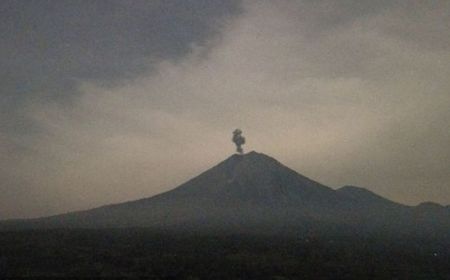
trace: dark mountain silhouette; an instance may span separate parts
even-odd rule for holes
[[[266,155],[254,152],[243,155],[234,155],[198,176],[170,191],[149,198],[101,207],[89,210],[36,219],[6,221],[0,224],[0,228],[6,229],[17,228],[94,228],[117,227],[144,227],[175,230],[204,231],[230,231],[234,232],[247,231],[266,233],[299,234],[314,230],[334,231],[340,230],[353,231],[358,234],[379,232],[430,234],[450,232],[450,212],[448,208],[435,204],[428,203],[413,207],[399,204],[359,187],[347,186],[334,190],[299,174]]]

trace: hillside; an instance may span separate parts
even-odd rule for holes
[[[216,231],[274,233],[281,234],[304,233],[312,230],[339,231],[351,231],[362,234],[378,231],[393,233],[443,234],[450,228],[449,209],[438,205],[425,204],[414,207],[406,206],[393,202],[362,188],[349,186],[335,190],[310,179],[285,166],[269,156],[254,151],[244,155],[236,154],[187,182],[172,190],[149,198],[101,207],[89,210],[36,219],[7,221],[0,224],[2,229],[33,228],[101,228],[134,227],[160,228],[193,231]]]

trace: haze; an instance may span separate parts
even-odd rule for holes
[[[7,1],[0,2],[0,99],[0,219],[44,216],[146,197],[171,189],[231,155],[236,150],[231,138],[234,128],[241,128],[246,139],[245,151],[255,150],[272,156],[304,175],[334,188],[346,185],[361,186],[395,201],[413,205],[423,201],[434,201],[445,205],[450,204],[450,23],[450,1],[370,1],[366,0],[276,1],[173,1]]]

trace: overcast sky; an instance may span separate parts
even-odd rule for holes
[[[450,1],[303,0],[255,1],[191,0],[139,1],[16,1],[2,0],[0,6],[0,219],[49,215],[151,196],[175,187],[233,154],[232,131],[238,127],[244,131],[246,151],[255,150],[269,155],[306,176],[334,188],[349,185],[361,186],[395,201],[412,205],[428,200],[450,205]]]

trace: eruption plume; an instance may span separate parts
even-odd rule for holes
[[[236,129],[233,131],[233,135],[232,140],[235,144],[236,146],[236,150],[239,154],[243,154],[243,150],[241,146],[244,144],[245,144],[245,137],[242,136],[242,132],[240,129]]]

